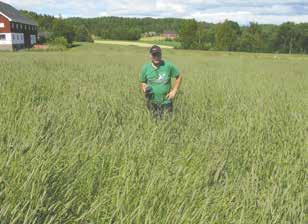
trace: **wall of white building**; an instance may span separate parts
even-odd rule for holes
[[[8,45],[12,44],[12,38],[11,33],[0,33],[0,44],[3,45]],[[4,34],[4,39],[3,37]]]
[[[24,34],[22,33],[0,33],[0,35],[5,35],[5,39],[0,39],[0,44],[4,45],[13,44],[22,44],[26,43],[24,41]]]

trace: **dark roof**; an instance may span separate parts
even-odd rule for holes
[[[33,20],[29,18],[24,16],[16,9],[10,5],[0,1],[0,13],[4,14],[7,18],[8,17],[11,21],[26,24],[33,25],[37,26],[39,24]]]

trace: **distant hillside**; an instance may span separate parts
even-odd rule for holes
[[[73,17],[64,19],[68,24],[78,26],[85,25],[91,34],[103,37],[113,33],[113,36],[121,36],[121,33],[125,32],[125,30],[129,30],[131,32],[141,33],[150,32],[162,33],[165,31],[174,31],[179,32],[181,25],[185,19],[173,18],[164,18],[160,19],[148,18],[135,18],[113,17],[82,18],[77,17]],[[21,10],[23,14],[31,17],[37,21],[41,30],[48,31],[52,31],[52,25],[53,21],[58,19],[56,17],[48,15],[43,15],[28,11]],[[209,27],[215,25],[209,23],[201,22],[199,23],[203,25]]]
[[[260,52],[291,53],[308,53],[308,23],[304,23],[296,24],[292,22],[287,22],[280,25],[261,24],[251,23],[246,26],[241,26],[236,22],[227,20],[222,23],[216,24],[209,23],[192,20],[175,18],[163,18],[159,19],[149,18],[100,17],[94,18],[70,18],[62,19],[47,15],[41,15],[34,12],[22,11],[23,14],[31,17],[38,22],[40,31],[47,31],[52,33],[53,37],[62,36],[66,38],[70,44],[73,41],[91,41],[93,36],[104,39],[121,40],[139,40],[143,33],[149,32],[159,34],[165,31],[174,31],[178,33],[180,37],[181,47],[193,49],[233,51]]]

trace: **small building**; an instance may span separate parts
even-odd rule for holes
[[[150,37],[157,36],[157,33],[153,31],[149,31],[151,32],[146,32],[142,35],[145,37]]]
[[[0,1],[0,50],[7,50],[11,51],[26,48],[31,48],[37,41],[38,24],[31,19],[24,16],[16,9],[10,5]]]
[[[177,38],[177,33],[174,31],[166,31],[163,33],[163,37],[165,37],[167,39],[172,39],[173,40]]]

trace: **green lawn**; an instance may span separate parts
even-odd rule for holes
[[[162,55],[179,66],[184,77],[182,87],[175,101],[174,118],[164,121],[154,121],[146,110],[143,95],[139,89],[138,74],[143,64],[149,59],[147,49],[134,46],[88,44],[62,52],[30,52],[0,53],[0,215],[0,224],[23,223],[211,223],[230,224],[305,223],[306,201],[304,190],[306,171],[305,158],[307,150],[307,121],[308,57],[304,56],[195,51],[164,49]]]

